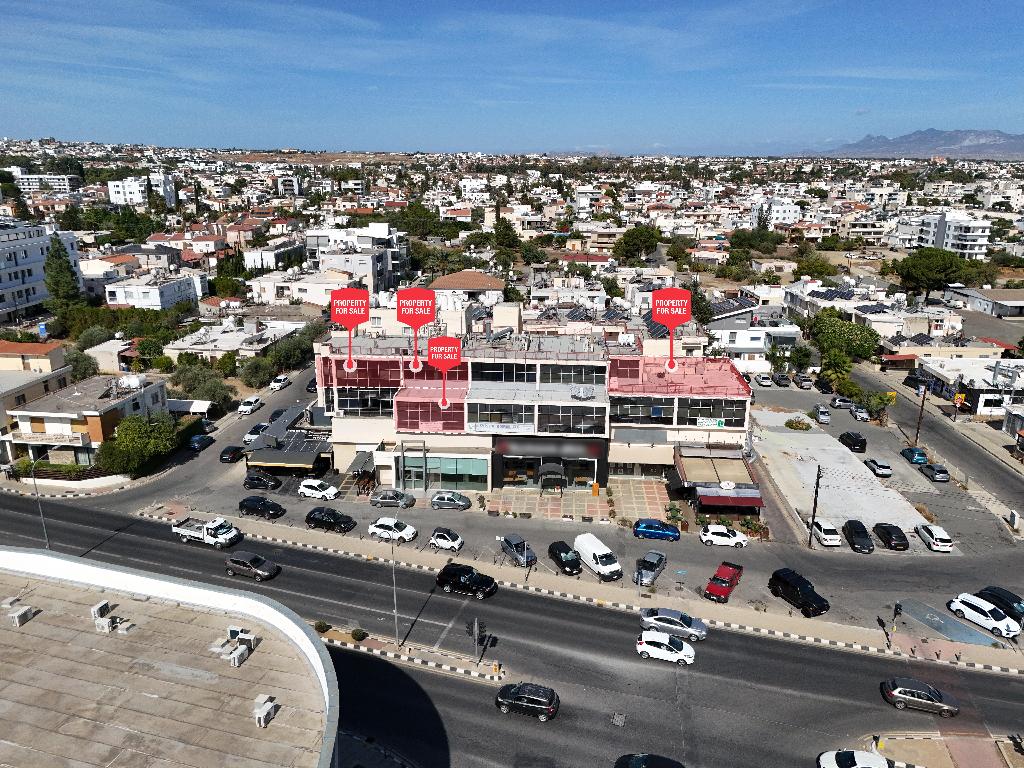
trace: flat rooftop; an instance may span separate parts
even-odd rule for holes
[[[14,371],[0,370],[0,394],[9,392],[16,389],[33,384],[33,383],[50,379],[62,371],[66,373],[68,368],[61,368],[51,372],[38,373],[30,371]]]
[[[140,392],[144,386],[155,382],[146,380],[142,387],[133,389],[121,386],[114,388],[110,382],[119,380],[117,376],[99,375],[78,382],[62,389],[10,410],[19,413],[76,414],[87,412],[100,412]]]
[[[7,620],[0,622],[0,764],[28,768],[268,768],[317,766],[325,721],[320,686],[311,667],[291,642],[274,629],[230,614],[212,613],[154,599],[141,600],[111,591],[40,580],[0,570],[0,598],[20,595],[20,605],[31,605],[40,612],[18,629]],[[228,625],[239,625],[262,638],[251,656],[237,669],[208,649],[211,644],[227,637]],[[96,632],[89,608],[102,600],[110,601],[112,614],[136,624],[125,634]],[[252,715],[255,697],[262,694],[273,696],[281,707],[266,729],[258,728]]]

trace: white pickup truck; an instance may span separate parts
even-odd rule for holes
[[[210,545],[218,549],[231,545],[242,539],[241,531],[223,518],[219,517],[210,521],[206,521],[189,517],[171,526],[172,533],[178,535],[182,542],[196,541]]]

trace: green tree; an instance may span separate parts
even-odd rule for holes
[[[833,385],[833,387],[837,386],[839,382],[846,380],[852,368],[852,362],[845,352],[840,349],[832,349],[822,352],[821,367],[819,376]]]
[[[801,276],[808,276],[814,278],[822,278],[836,275],[838,272],[837,267],[824,257],[812,252],[811,254],[797,260],[794,275]]]
[[[92,326],[82,331],[78,336],[76,344],[78,349],[83,351],[92,347],[110,340],[114,338],[114,333],[111,329],[101,326]]]
[[[237,371],[237,354],[233,351],[229,351],[220,357],[215,364],[215,368],[225,377],[231,377],[235,375]]]
[[[609,298],[619,298],[624,296],[624,292],[617,280],[613,277],[602,277],[601,282],[605,292]]]
[[[249,360],[242,366],[240,377],[244,384],[249,387],[255,389],[261,389],[269,384],[276,374],[276,369],[273,362],[266,358],[262,357],[257,357]]]
[[[772,373],[785,372],[789,364],[787,355],[779,348],[777,344],[773,343],[770,347],[765,356],[766,361],[770,364]]]
[[[61,230],[68,231],[78,231],[83,229],[83,220],[81,214],[81,208],[77,205],[71,205],[57,216],[58,225]]]
[[[234,277],[225,276],[216,276],[212,281],[213,292],[216,296],[224,298],[239,298],[244,297],[247,291],[245,284],[240,280]]]
[[[118,423],[114,439],[105,442],[97,456],[97,462],[103,469],[137,477],[143,472],[147,464],[156,459],[168,455],[178,447],[177,429],[173,418],[166,414],[157,414],[150,417],[130,416],[124,418]],[[112,444],[112,448],[102,449],[108,443]]]
[[[521,303],[526,299],[518,288],[511,284],[506,284],[503,294],[503,299],[507,302]]]
[[[162,373],[170,373],[174,368],[174,362],[169,356],[163,355],[159,355],[150,361],[153,368]]]
[[[858,402],[862,400],[864,396],[863,390],[859,385],[848,378],[845,378],[837,383],[835,386],[836,393],[842,396]]]
[[[515,230],[511,223],[503,217],[499,216],[496,221],[494,227],[494,242],[497,247],[520,248],[522,244],[520,237],[516,234]]]
[[[807,194],[817,198],[820,200],[824,200],[828,198],[828,193],[825,189],[818,187],[811,187],[806,190]]]
[[[70,377],[73,382],[81,381],[97,374],[99,369],[97,361],[91,356],[75,348],[71,348],[66,351],[65,358],[65,363],[71,367]]]
[[[702,325],[707,325],[713,319],[714,311],[709,300],[701,289],[698,282],[694,279],[689,289],[691,292],[692,318]]]
[[[638,225],[627,230],[615,243],[613,247],[613,255],[619,264],[629,266],[639,266],[643,264],[643,259],[655,250],[660,240],[660,232],[657,228],[645,225]]]
[[[941,289],[950,283],[959,282],[963,275],[966,260],[951,251],[935,248],[921,248],[897,263],[894,268],[900,278],[902,287],[910,293],[923,293],[926,301],[932,291]]]
[[[84,303],[79,287],[77,274],[72,265],[67,249],[60,238],[55,233],[50,240],[50,247],[44,263],[45,284],[50,297],[43,303],[47,309],[63,321],[67,316],[71,309]]]
[[[810,365],[812,360],[812,353],[810,347],[804,344],[797,344],[790,350],[789,361],[791,366],[798,372],[805,372]]]
[[[150,360],[163,354],[163,345],[157,338],[148,337],[140,340],[136,347],[140,357]]]
[[[871,417],[877,419],[883,427],[887,424],[887,408],[896,403],[896,396],[890,392],[882,391],[875,391],[865,394],[862,401],[865,408]]]

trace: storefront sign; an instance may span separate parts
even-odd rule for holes
[[[478,422],[467,422],[466,427],[469,432],[489,434],[514,434],[529,435],[535,433],[535,428],[533,422],[523,423]]]
[[[725,420],[721,419],[702,417],[698,417],[696,420],[696,427],[713,428],[725,428]]]
[[[357,368],[352,355],[352,334],[354,329],[369,319],[369,294],[366,289],[346,288],[332,291],[330,295],[330,314],[332,322],[339,324],[348,330],[348,357],[344,365],[345,371],[352,372]]]
[[[666,370],[673,371],[677,367],[674,358],[674,332],[677,327],[691,320],[692,316],[692,297],[690,291],[682,288],[665,288],[652,291],[652,319],[668,328],[670,341],[670,357],[666,365]]]
[[[597,459],[606,456],[606,445],[603,441],[591,439],[539,438],[517,438],[495,437],[494,453],[504,456],[540,457],[545,456],[567,458],[586,458]]]
[[[397,291],[397,320],[413,328],[413,342],[414,358],[410,365],[410,371],[417,372],[423,368],[418,356],[418,330],[436,319],[436,299],[434,291],[424,288],[409,288]]]
[[[461,363],[461,341],[453,337],[444,336],[432,338],[428,342],[428,364],[442,372],[442,393],[439,404],[442,409],[448,408],[449,404],[446,395],[447,372]]]

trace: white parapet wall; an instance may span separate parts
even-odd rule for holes
[[[277,629],[295,644],[310,665],[320,685],[324,699],[325,725],[318,768],[334,768],[337,759],[335,747],[339,715],[339,688],[333,664],[321,640],[295,612],[273,599],[242,591],[165,576],[113,565],[104,564],[42,550],[7,547],[0,547],[0,569],[37,578],[62,581],[177,602],[202,608],[251,617]]]

